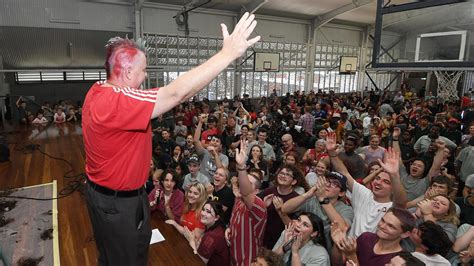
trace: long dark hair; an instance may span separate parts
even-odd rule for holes
[[[256,144],[252,146],[250,150],[249,159],[248,157],[248,161],[249,163],[251,159],[253,159],[252,155],[252,151],[254,147],[257,147],[260,151],[260,155],[258,159],[261,161],[263,160],[263,149],[259,146],[261,145]]]
[[[211,226],[207,229],[207,231],[212,230],[217,227],[220,226],[224,226],[224,219],[223,215],[224,213],[223,206],[220,202],[213,200],[208,200],[203,206],[203,207],[208,204],[210,205],[210,206],[213,210],[216,216],[219,216],[219,219]]]
[[[311,223],[313,228],[313,232],[318,232],[317,236],[312,238],[313,243],[318,244],[325,248],[326,250],[326,241],[324,227],[322,219],[315,214],[310,212],[300,212],[298,216],[299,217],[303,215],[307,216]]]

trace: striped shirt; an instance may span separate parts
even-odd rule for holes
[[[299,120],[298,125],[301,126],[304,131],[305,132],[310,135],[313,135],[313,129],[315,121],[315,120],[314,116],[309,113],[305,113],[305,114],[301,116]]]
[[[257,256],[258,248],[262,246],[263,236],[267,218],[266,208],[263,200],[256,196],[253,206],[250,210],[242,200],[238,198],[235,202],[230,223],[230,229],[231,233],[230,237],[232,265],[243,265],[248,266]]]

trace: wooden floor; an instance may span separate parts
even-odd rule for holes
[[[18,149],[29,143],[39,144],[42,150],[52,156],[63,158],[71,163],[74,175],[84,173],[85,157],[80,125],[66,124],[61,126],[51,125],[40,128],[29,126],[0,126],[0,134],[7,136],[11,151],[10,162],[0,163],[0,190],[27,186],[50,182],[56,178],[58,185],[58,191],[67,186],[71,179],[64,179],[64,175],[71,167],[65,162],[49,158],[39,152],[27,153]],[[61,265],[96,265],[97,252],[84,198],[81,192],[76,192],[58,201],[59,238]],[[184,255],[185,260],[177,260],[172,264],[168,257],[166,265],[197,265],[199,261],[184,244],[180,243],[182,250],[174,250],[178,257]],[[151,248],[149,258],[149,265],[164,265],[160,262],[160,255],[156,248]],[[168,243],[177,242],[182,242],[181,236],[177,239],[170,239]],[[151,222],[156,226],[156,222]]]

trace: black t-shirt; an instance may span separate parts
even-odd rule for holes
[[[161,169],[165,170],[169,168],[171,164],[172,159],[170,155],[165,153],[161,152],[161,154],[157,156],[154,153],[152,158],[157,169]]]
[[[27,114],[26,109],[22,108],[18,108],[19,118],[20,122],[23,119],[27,119]]]
[[[159,145],[161,146],[163,152],[167,154],[172,155],[174,149],[176,145],[176,143],[172,140],[170,139],[166,141],[163,140],[159,141]]]
[[[414,149],[413,148],[413,144],[412,142],[406,143],[406,144],[400,141],[399,144],[401,152],[401,156],[403,161],[406,161],[416,156]]]
[[[423,129],[420,127],[418,126],[417,125],[413,131],[413,141],[415,142],[422,136],[426,135],[430,132],[430,128],[429,126]]]
[[[474,206],[472,206],[466,203],[466,201],[464,197],[460,197],[456,199],[456,203],[460,206],[461,211],[460,218],[461,224],[467,223],[473,225],[474,223]]]
[[[230,218],[235,199],[235,197],[233,193],[231,188],[226,185],[221,190],[213,192],[213,196],[218,198],[217,201],[221,203],[223,205],[227,207],[227,209],[224,213],[223,218],[226,225],[230,222]]]
[[[462,136],[462,132],[458,130],[446,130],[442,132],[441,135],[453,141],[456,145],[460,145],[461,143]]]

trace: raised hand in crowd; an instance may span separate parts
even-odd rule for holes
[[[326,190],[328,185],[328,181],[323,177],[322,177],[318,179],[314,187],[315,187],[315,191],[314,194],[317,198],[319,202],[320,201],[324,200],[325,197],[326,199]]]
[[[279,196],[275,196],[273,197],[272,198],[272,202],[274,206],[277,211],[280,211],[283,204],[283,202],[282,198],[278,197]]]
[[[345,239],[346,235],[346,231],[343,230],[343,228],[341,228],[337,222],[332,222],[331,225],[330,230],[331,230],[330,234],[333,241],[336,245]]]
[[[378,160],[378,161],[381,166],[391,177],[391,178],[398,177],[399,179],[399,163],[400,153],[389,147],[386,153],[385,154],[384,159],[383,161],[379,159]]]
[[[263,199],[264,202],[266,207],[269,207],[273,201],[274,194],[270,194],[266,195]]]
[[[335,132],[329,132],[326,141],[326,148],[328,152],[331,151],[336,151],[337,147],[336,134]]]
[[[239,166],[245,167],[248,158],[247,153],[247,147],[248,143],[245,141],[241,140],[240,144],[240,148],[237,148],[235,159],[237,163],[238,167]]]
[[[461,263],[462,266],[467,265],[473,265],[469,263],[472,261],[470,260],[474,259],[474,239],[472,240],[471,240],[470,244],[467,250],[461,251],[459,254],[460,259]]]
[[[356,238],[352,237],[346,237],[339,242],[338,241],[337,246],[346,257],[348,259],[356,263],[358,261],[356,252],[357,248],[357,243]]]
[[[392,134],[393,139],[398,139],[400,137],[401,133],[401,129],[398,127],[394,127]]]
[[[432,204],[433,204],[432,200],[426,199],[428,200],[423,200],[421,201],[417,204],[418,208],[417,212],[414,214],[419,218],[421,218],[420,215],[424,218],[425,221],[430,220],[431,220],[434,222],[436,222],[432,214],[433,213],[433,209]]]

